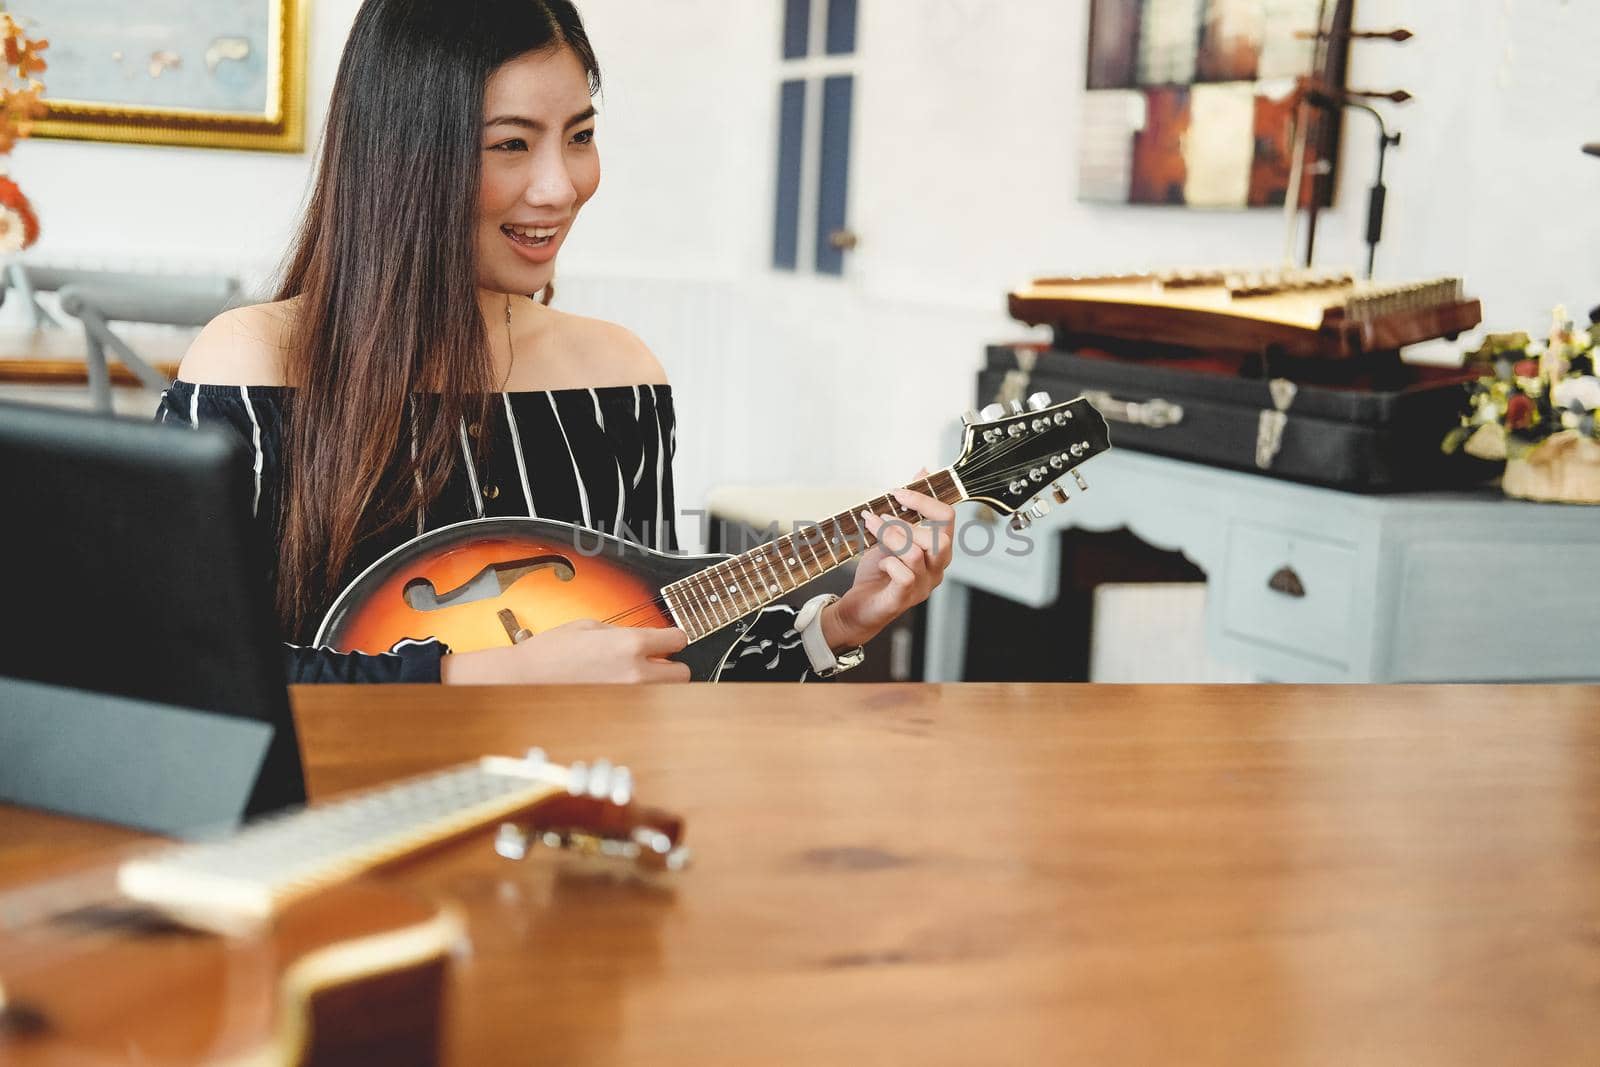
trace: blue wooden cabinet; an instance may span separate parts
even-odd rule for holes
[[[1352,494],[1125,450],[1098,457],[1082,469],[1091,486],[1026,530],[1027,550],[1001,532],[992,552],[958,551],[944,582],[928,603],[927,676],[931,682],[961,679],[970,588],[982,589],[1037,608],[1052,601],[1060,584],[1060,530],[1129,530],[1152,546],[1182,552],[1208,575],[1207,643],[1212,656],[1267,682],[1600,681],[1600,508],[1511,502],[1494,490],[1387,495]],[[982,549],[986,538],[968,531],[960,543]],[[975,522],[971,505],[962,506],[959,522]]]

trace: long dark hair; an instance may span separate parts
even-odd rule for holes
[[[599,91],[599,69],[581,19],[570,0],[366,0],[359,11],[340,61],[309,204],[285,266],[277,299],[300,298],[285,377],[296,389],[285,439],[286,488],[281,512],[277,596],[280,620],[293,635],[331,595],[360,540],[402,522],[441,491],[456,464],[457,426],[483,417],[493,390],[492,359],[477,297],[476,221],[485,83],[501,64],[523,54],[569,48],[588,73],[591,94]],[[415,433],[416,459],[395,445]]]

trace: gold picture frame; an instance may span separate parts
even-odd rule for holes
[[[176,146],[297,153],[305,149],[305,95],[307,22],[311,0],[262,0],[270,6],[266,106],[260,114],[173,107],[139,106],[49,97],[46,73],[45,115],[33,124],[32,137],[167,146]],[[39,24],[35,29],[48,37],[48,25]]]

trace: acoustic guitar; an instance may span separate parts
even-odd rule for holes
[[[854,557],[876,542],[857,516],[864,510],[915,524],[920,517],[887,494],[740,554],[671,555],[613,535],[554,520],[506,517],[471,520],[434,530],[391,551],[356,578],[334,602],[314,639],[318,647],[382,654],[408,642],[437,638],[459,653],[501,646],[577,619],[594,619],[618,625],[683,629],[689,645],[673,658],[689,665],[694,681],[716,681],[752,615]],[[1063,504],[1069,495],[1060,480],[1070,474],[1086,487],[1076,467],[1111,447],[1105,421],[1085,398],[1054,404],[1046,393],[1037,393],[1005,410],[998,404],[966,416],[962,452],[954,464],[908,486],[950,504],[971,500],[983,502],[1021,527],[1050,507],[1046,492]]]
[[[630,772],[606,763],[553,765],[536,749],[523,759],[492,757],[291,814],[272,816],[220,841],[162,847],[111,866],[0,896],[0,1062],[12,1067],[115,1064],[427,1065],[437,1063],[446,965],[465,937],[456,913],[401,891],[372,872],[489,825],[500,825],[492,847],[510,860],[542,843],[645,868],[645,878],[683,866],[682,820],[634,804]]]

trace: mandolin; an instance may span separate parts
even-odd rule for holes
[[[515,861],[540,844],[642,867],[646,873],[675,870],[686,860],[681,819],[634,804],[630,772],[607,763],[554,765],[535,749],[525,759],[491,757],[293,813],[271,816],[224,840],[169,846],[79,875],[0,896],[0,1063],[16,1067],[111,1064],[423,1065],[437,1063],[446,965],[465,938],[456,912],[384,882],[378,869],[496,823],[495,852]]]
[[[620,625],[683,629],[689,644],[672,658],[689,665],[693,681],[717,681],[748,620],[762,609],[862,553],[876,541],[857,516],[865,510],[915,524],[919,516],[887,494],[739,554],[674,555],[655,551],[627,539],[554,520],[506,517],[471,520],[429,532],[391,551],[358,576],[334,602],[316,635],[314,644],[346,652],[384,653],[406,643],[436,638],[458,653],[498,647],[580,618]],[[955,463],[907,486],[949,504],[974,500],[1010,516],[1018,529],[1051,506],[1041,496],[1048,490],[1062,504],[1069,494],[1059,480],[1070,474],[1086,487],[1076,467],[1111,447],[1105,421],[1085,398],[1054,404],[1046,393],[1037,393],[1007,410],[996,404],[966,417],[961,455]]]

